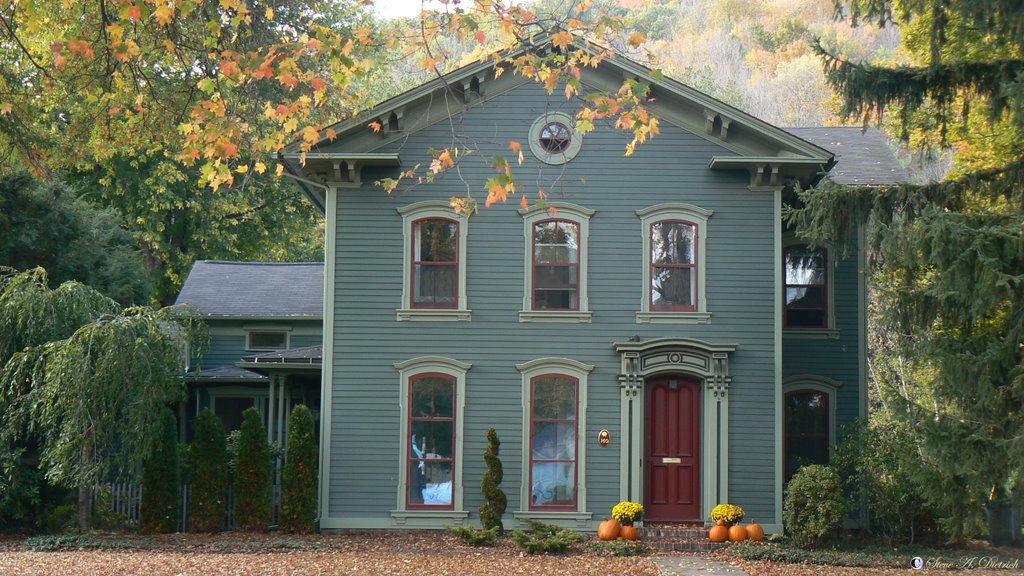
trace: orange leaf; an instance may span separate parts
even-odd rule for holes
[[[484,44],[486,40],[486,35],[484,31],[480,30],[475,34],[475,38],[479,44]]]
[[[129,18],[135,22],[138,22],[141,18],[141,10],[139,6],[135,5],[131,5],[127,11]]]
[[[520,206],[523,210],[527,210],[529,206],[528,200],[526,195],[524,194],[521,199]]]
[[[522,147],[520,142],[513,140],[511,141],[510,141],[508,146],[511,151],[518,153],[521,151]]]
[[[551,41],[553,46],[564,49],[568,47],[572,40],[572,35],[568,32],[562,31],[557,33],[553,36]]]
[[[7,115],[12,113],[13,107],[13,103],[8,102],[0,104],[0,115]]]
[[[328,128],[325,132],[326,137],[331,141],[335,140],[337,136],[336,132],[332,129]]]
[[[628,38],[627,42],[631,47],[636,48],[640,46],[645,40],[645,35],[641,32],[633,32]]]
[[[382,123],[378,121],[373,121],[375,122],[371,122],[368,126],[376,133],[380,133],[382,129]]]

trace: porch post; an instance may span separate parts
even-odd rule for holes
[[[268,443],[272,443],[274,436],[273,437],[274,422],[274,407],[275,393],[276,375],[271,374],[269,378],[269,399],[267,411],[267,439]]]

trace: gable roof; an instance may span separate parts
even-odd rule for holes
[[[201,260],[195,262],[176,300],[176,304],[187,304],[198,310],[201,315],[209,317],[246,319],[253,318],[295,318],[322,319],[324,268],[322,263],[280,263]]]
[[[359,172],[363,166],[390,166],[397,170],[403,167],[399,154],[377,152],[390,142],[408,137],[409,133],[432,125],[533,80],[509,71],[509,65],[488,61],[470,64],[419,86],[324,130],[310,151],[303,153],[301,140],[282,149],[278,156],[288,174],[319,209],[324,210],[324,194],[330,186],[360,186]],[[591,90],[616,92],[625,78],[634,79],[651,87],[649,109],[664,122],[668,122],[722,146],[728,153],[711,159],[710,169],[750,171],[752,188],[775,187],[797,179],[809,184],[834,165],[834,157],[830,151],[787,131],[780,129],[697,90],[666,77],[657,77],[645,66],[617,54],[603,59],[597,67],[581,69],[581,81]],[[604,51],[598,45],[577,37],[573,46],[596,54]],[[531,48],[521,47],[508,57],[521,55]],[[370,122],[378,122],[381,128],[374,133],[369,127]],[[535,41],[534,46],[545,46],[546,39]]]
[[[882,185],[904,183],[910,180],[909,172],[900,164],[882,131],[874,127],[865,130],[858,126],[845,126],[841,127],[802,127],[785,129],[790,133],[835,153],[836,164],[829,173],[829,177],[838,183],[849,185]]]

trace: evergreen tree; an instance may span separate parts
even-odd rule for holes
[[[140,520],[141,528],[144,532],[171,533],[177,530],[180,505],[180,472],[177,435],[177,422],[172,412],[165,408],[162,412],[161,425],[161,435],[151,455],[143,465],[142,486],[142,499],[140,511]]]
[[[282,475],[282,497],[280,527],[284,532],[309,533],[314,532],[317,507],[318,455],[312,414],[305,405],[297,405],[289,418],[289,432],[287,442],[286,458]]]
[[[270,449],[266,437],[266,430],[258,411],[252,406],[244,411],[237,449],[237,463],[234,481],[234,520],[235,528],[247,531],[262,532],[266,530],[271,518],[272,464]]]
[[[227,479],[227,444],[222,422],[210,409],[204,409],[199,413],[196,423],[196,429],[191,451],[193,461],[191,478],[190,527],[193,532],[213,532],[223,528],[226,514]]]
[[[903,26],[908,49],[917,60],[914,65],[886,66],[851,62],[820,47],[828,79],[844,99],[846,114],[870,122],[887,110],[896,115],[905,135],[924,142],[955,143],[957,168],[945,182],[887,187],[844,187],[827,180],[816,188],[800,194],[798,207],[787,214],[803,236],[815,244],[854,241],[862,225],[867,225],[867,243],[873,255],[874,295],[881,304],[879,321],[898,337],[899,354],[919,360],[921,390],[904,394],[899,417],[909,419],[920,438],[921,471],[937,472],[938,481],[919,478],[930,504],[944,511],[943,526],[953,539],[974,533],[987,521],[993,542],[1002,543],[1010,539],[1007,501],[1024,490],[1024,328],[1024,140],[1024,7],[1018,0],[959,0],[907,3],[890,0],[850,0],[836,5],[850,10],[853,20]],[[975,156],[985,124],[1000,133],[986,144],[986,157]]]
[[[500,484],[503,478],[503,468],[499,456],[500,441],[494,428],[489,428],[486,435],[488,442],[488,447],[484,453],[484,458],[487,469],[482,480],[482,490],[485,500],[479,511],[482,526],[485,530],[497,527],[499,534],[504,530],[501,518],[507,506],[507,498],[505,494],[500,488]]]

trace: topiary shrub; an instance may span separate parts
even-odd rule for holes
[[[486,529],[481,529],[468,525],[460,526],[447,526],[446,530],[467,545],[479,547],[488,546],[495,546],[499,534],[499,529],[497,526]]]
[[[836,471],[829,466],[809,465],[799,469],[787,486],[784,504],[784,525],[787,532],[799,546],[815,547],[828,539],[837,535],[847,514],[847,505],[843,490],[843,483]]]
[[[567,529],[561,529],[556,526],[530,519],[527,524],[531,527],[527,531],[513,530],[512,539],[517,545],[531,554],[544,553],[558,553],[565,552],[571,545],[582,541],[582,537],[574,531]]]
[[[317,512],[317,492],[318,454],[315,437],[313,416],[305,405],[298,405],[293,410],[289,418],[289,430],[286,457],[282,475],[282,501],[279,525],[282,531],[297,533],[312,533],[315,529],[315,520]]]
[[[140,528],[145,533],[172,533],[177,530],[180,505],[180,474],[176,419],[170,410],[165,408],[161,417],[161,434],[152,454],[144,463],[142,477],[142,498],[140,510]]]
[[[482,491],[485,501],[479,510],[481,523],[484,529],[497,528],[498,536],[504,532],[503,524],[501,518],[507,507],[507,498],[505,494],[500,488],[500,484],[503,478],[503,469],[499,454],[500,442],[494,428],[489,428],[486,434],[488,446],[483,455],[487,469],[482,480]]]
[[[255,532],[266,531],[271,519],[272,464],[270,451],[266,436],[266,431],[259,412],[252,407],[245,410],[238,440],[234,484],[234,524],[236,529]]]
[[[195,435],[190,452],[192,462],[191,479],[191,499],[189,503],[190,525],[191,530],[197,532],[211,532],[223,529],[226,515],[227,473],[227,446],[223,425],[218,417],[208,409],[203,409],[197,417]]]

